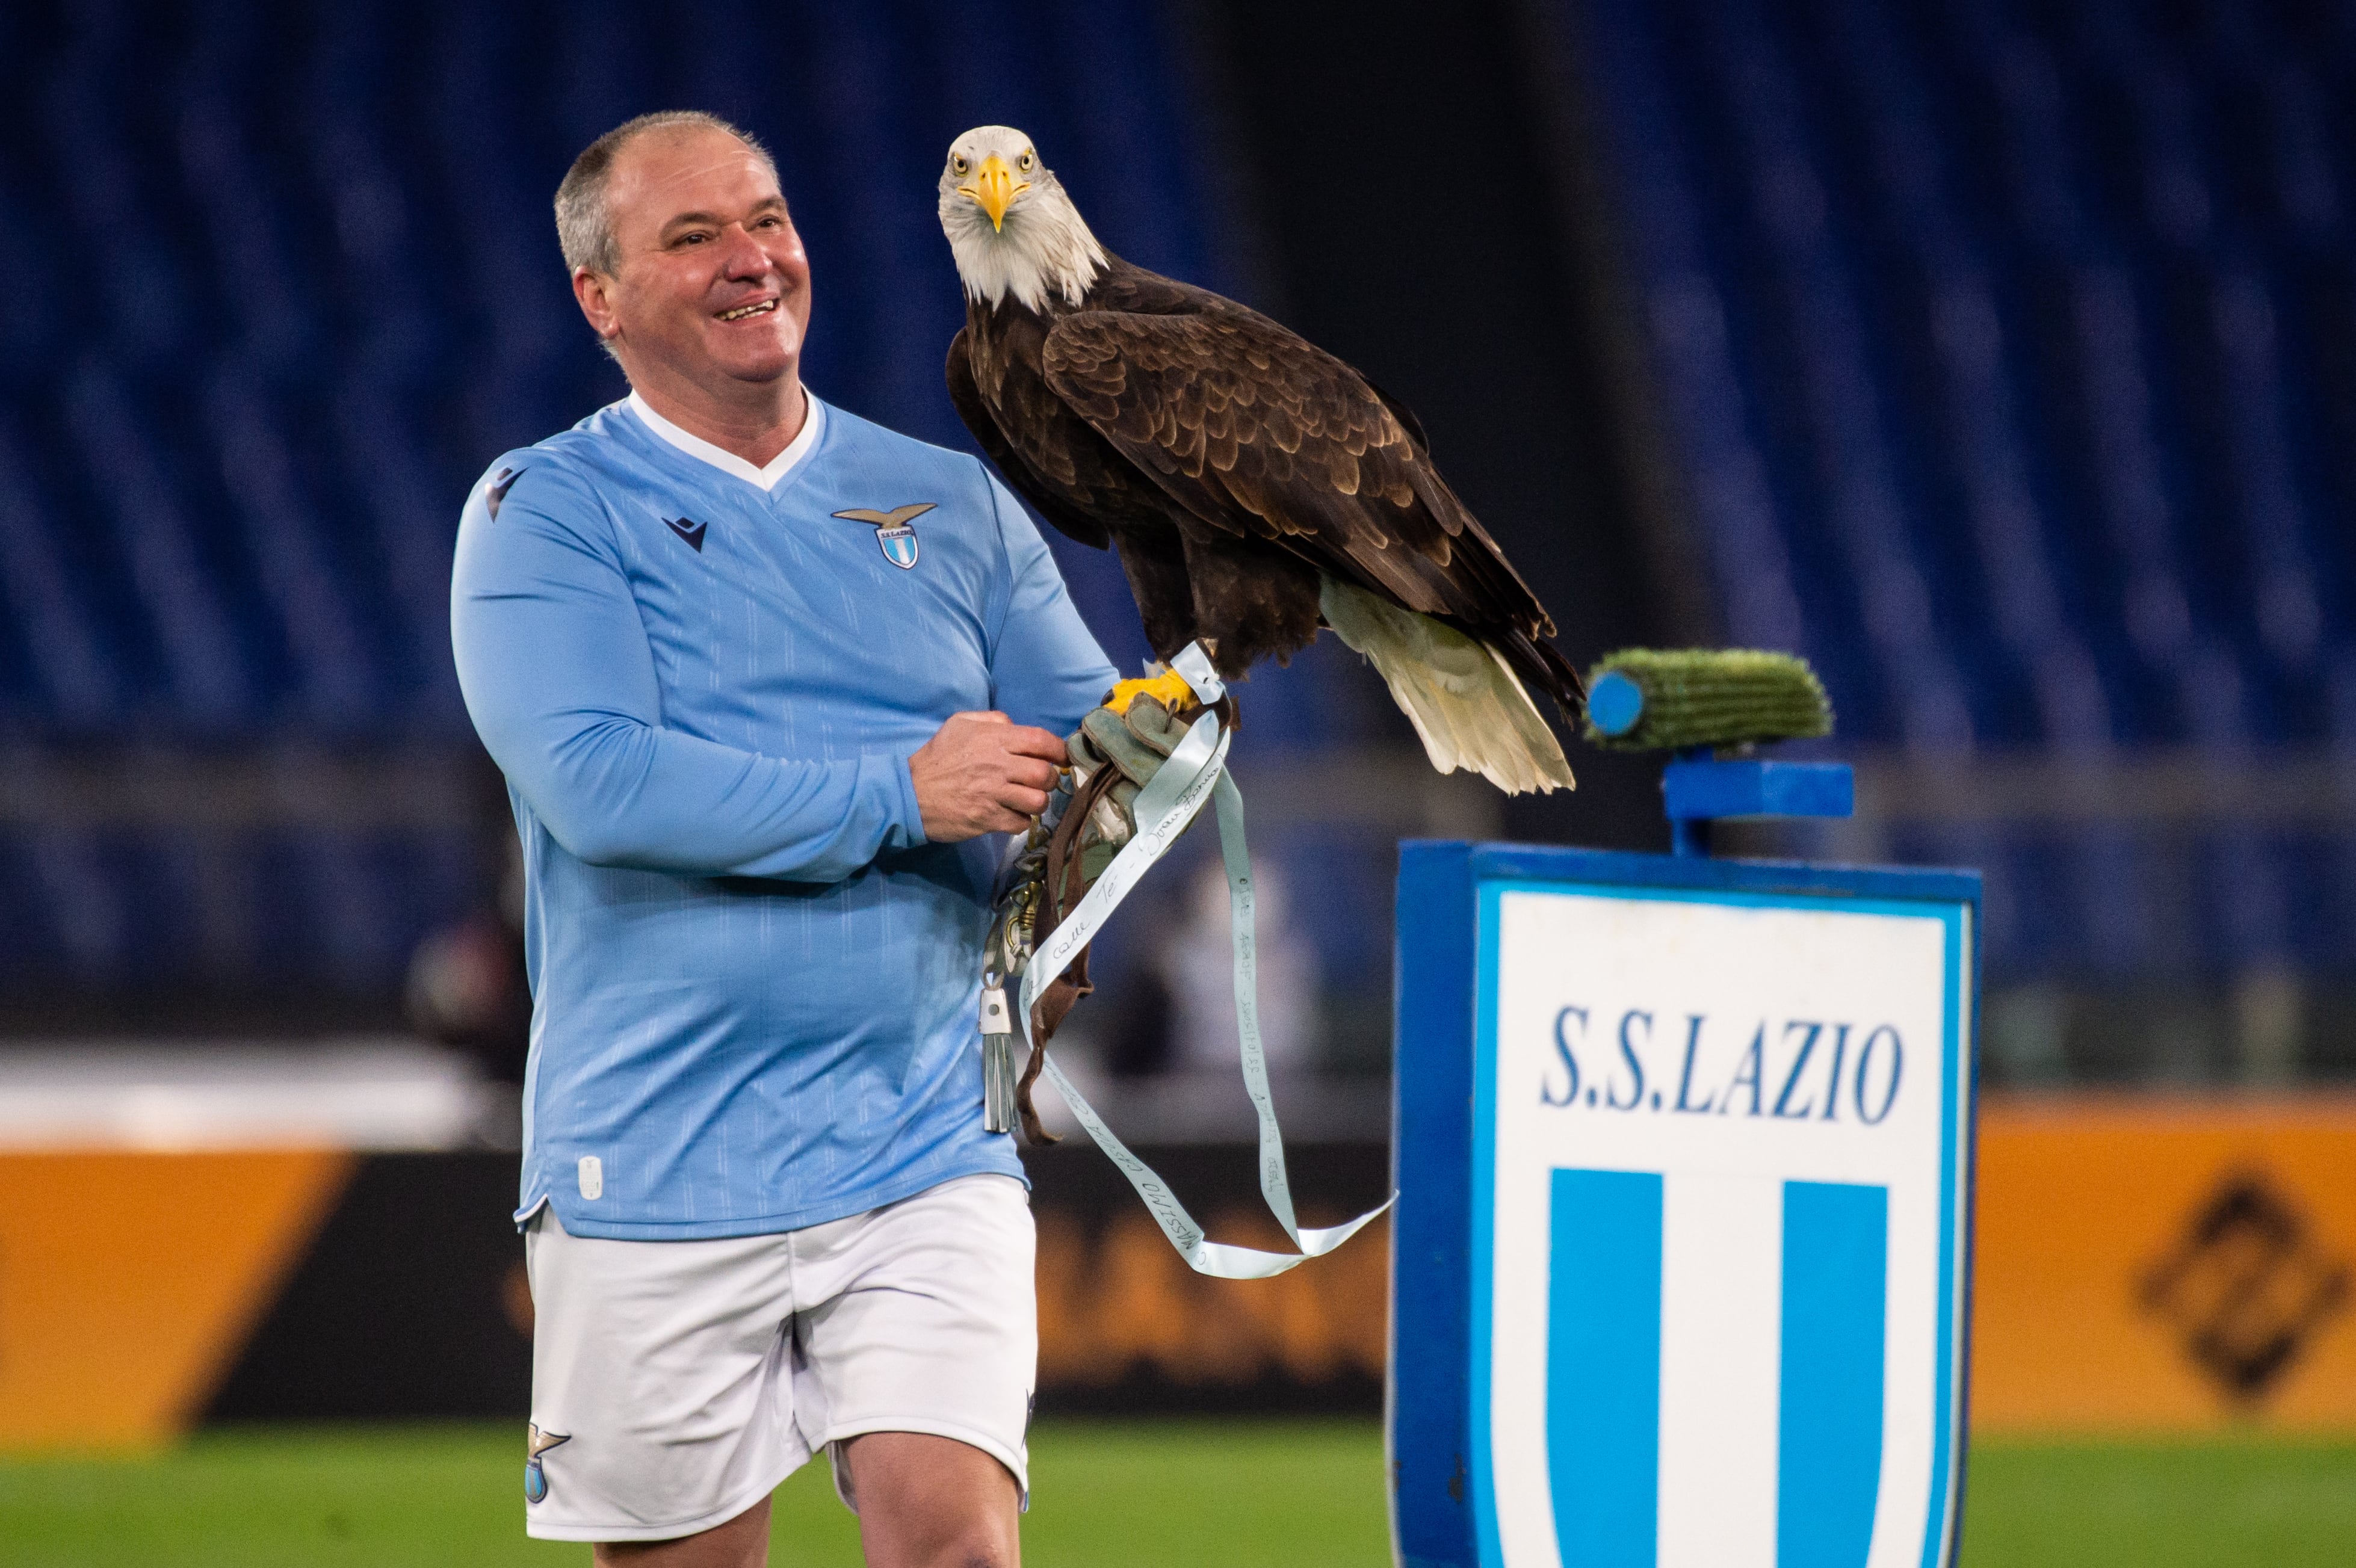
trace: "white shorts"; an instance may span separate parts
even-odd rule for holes
[[[788,1232],[725,1240],[644,1242],[571,1237],[544,1208],[526,1231],[527,1266],[535,1307],[531,1447],[526,1477],[528,1534],[564,1541],[631,1541],[678,1538],[723,1524],[755,1504],[819,1449],[870,1431],[916,1432],[954,1438],[993,1456],[1012,1472],[1027,1507],[1027,1429],[1037,1364],[1033,1226],[1025,1188],[1012,1177],[974,1174],[859,1215]],[[845,1503],[857,1507],[837,1445],[835,1481]]]

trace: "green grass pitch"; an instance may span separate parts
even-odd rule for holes
[[[587,1548],[531,1542],[521,1537],[521,1429],[473,1425],[369,1428],[267,1428],[206,1435],[170,1453],[137,1459],[52,1458],[0,1462],[0,1564],[16,1568],[393,1568],[588,1563]],[[1367,1422],[1044,1423],[1033,1437],[1036,1505],[1023,1529],[1030,1568],[1385,1564],[1388,1560],[1378,1428]],[[1975,1451],[1963,1562],[1969,1568],[2279,1568],[2356,1563],[2356,1444],[2245,1440],[2194,1444],[1983,1445]],[[778,1494],[772,1563],[807,1568],[858,1563],[855,1521],[833,1499],[821,1466],[797,1475]]]

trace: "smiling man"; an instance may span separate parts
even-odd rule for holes
[[[495,461],[463,513],[454,584],[454,646],[469,713],[507,777],[525,857],[534,1011],[519,1211],[537,1316],[526,1498],[530,1535],[595,1542],[598,1563],[738,1568],[767,1562],[769,1491],[823,1449],[873,1564],[1013,1564],[1035,1357],[1032,1218],[1012,1140],[982,1125],[979,965],[1000,841],[1044,805],[1069,732],[1113,680],[1028,518],[977,462],[891,432],[809,396],[798,374],[812,298],[809,266],[767,153],[712,116],[674,112],[629,122],[584,151],[556,194],[557,228],[577,301],[633,389],[573,429]]]

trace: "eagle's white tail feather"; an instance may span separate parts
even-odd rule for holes
[[[1562,750],[1521,682],[1494,647],[1429,616],[1411,612],[1346,582],[1323,578],[1320,606],[1326,623],[1347,645],[1370,660],[1385,679],[1397,704],[1411,720],[1435,768],[1445,773],[1461,767],[1479,773],[1509,795],[1573,786],[1574,781]]]

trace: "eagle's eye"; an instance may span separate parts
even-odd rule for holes
[[[1027,149],[1020,157],[1018,161],[1018,167],[1021,171],[1027,172],[1033,166],[1034,159],[1034,155],[1033,151]]]
[[[968,160],[961,155],[952,154],[951,167],[954,174],[961,176],[969,173],[969,165]]]

